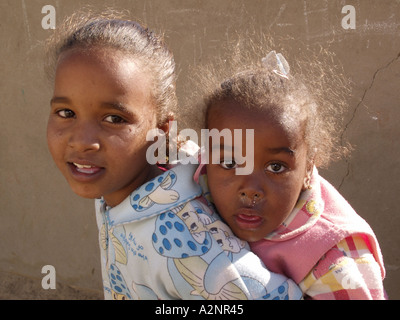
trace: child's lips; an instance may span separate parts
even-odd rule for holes
[[[68,162],[68,165],[73,176],[76,180],[83,182],[87,182],[96,178],[104,171],[104,168],[88,162],[78,162],[72,161],[74,162]]]
[[[101,170],[101,168],[96,166],[89,165],[85,165],[77,163],[73,162],[75,163],[72,163],[76,168],[77,171],[81,173],[89,174],[93,174]]]
[[[264,220],[257,211],[253,209],[244,208],[239,210],[237,214],[235,215],[235,219],[238,226],[243,229],[250,229],[248,230],[256,229],[262,224]]]

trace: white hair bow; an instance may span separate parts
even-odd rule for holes
[[[288,63],[281,53],[276,54],[274,50],[269,52],[266,56],[266,57],[262,58],[262,62],[263,66],[271,70],[278,75],[287,79],[288,79],[289,74],[290,70],[290,67]]]

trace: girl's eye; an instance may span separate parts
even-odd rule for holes
[[[268,165],[266,169],[268,171],[274,173],[281,173],[286,170],[286,167],[284,165],[277,163],[273,163],[269,165]]]
[[[76,115],[75,114],[72,110],[67,109],[63,109],[56,112],[61,118],[72,118]]]
[[[127,122],[123,119],[123,118],[117,115],[109,115],[111,116],[107,116],[104,120],[107,122],[118,124]]]
[[[223,160],[220,162],[220,166],[225,169],[229,170],[231,169],[235,169],[237,166],[236,162],[233,160]]]

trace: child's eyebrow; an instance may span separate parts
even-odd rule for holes
[[[101,104],[102,108],[113,109],[129,115],[130,116],[136,118],[136,115],[132,112],[123,104],[119,102],[106,102]]]
[[[267,148],[266,150],[270,153],[274,154],[283,153],[281,152],[285,153],[290,154],[288,155],[293,156],[295,155],[295,151],[288,147],[280,147],[276,148]]]
[[[65,97],[53,97],[50,101],[50,105],[58,103],[66,104],[70,104],[71,100]]]
[[[211,150],[220,149],[218,150],[227,151],[232,151],[232,146],[230,145],[226,145],[222,143],[221,144],[217,143],[211,146]]]

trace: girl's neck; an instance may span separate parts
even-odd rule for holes
[[[154,178],[163,173],[163,172],[159,167],[155,165],[151,165],[148,170],[144,172],[143,176],[137,178],[134,183],[130,185],[131,187],[111,195],[107,195],[103,196],[106,206],[111,207],[115,207],[128,197],[131,193],[144,184]]]

